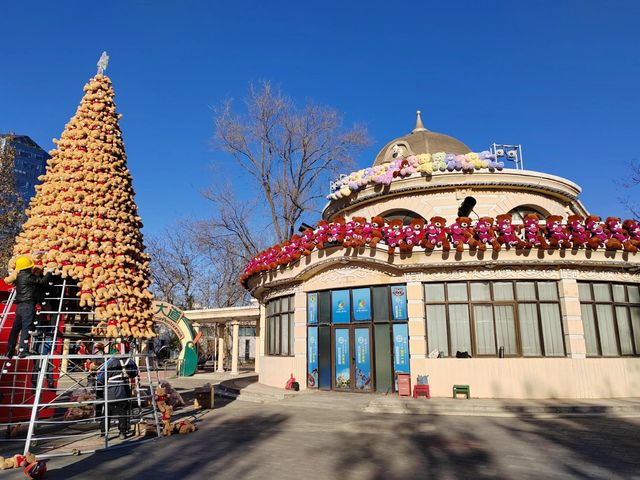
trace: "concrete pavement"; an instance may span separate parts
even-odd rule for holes
[[[98,453],[90,456],[57,458],[50,462],[49,479],[186,479],[331,479],[364,480],[422,478],[455,479],[465,478],[520,479],[549,478],[640,479],[640,420],[633,418],[533,418],[529,416],[507,418],[424,415],[397,415],[366,413],[356,409],[320,408],[296,402],[297,398],[274,403],[259,404],[236,401],[218,402],[217,408],[204,417],[197,432],[183,436],[174,436],[128,448]],[[23,474],[14,471],[1,475],[6,478],[24,478]]]

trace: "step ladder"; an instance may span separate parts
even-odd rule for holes
[[[132,348],[132,353],[106,355],[87,353],[70,353],[74,342],[105,342],[105,336],[92,336],[92,330],[99,322],[93,310],[79,307],[79,297],[75,295],[78,287],[75,283],[58,277],[54,283],[45,288],[45,294],[41,307],[36,316],[36,326],[31,336],[30,349],[38,352],[27,357],[8,359],[2,356],[3,367],[0,373],[0,408],[8,409],[6,441],[17,441],[12,438],[12,432],[26,426],[26,436],[18,441],[24,442],[23,454],[38,446],[61,439],[65,443],[71,443],[78,437],[95,436],[96,432],[70,435],[68,440],[63,432],[69,429],[68,424],[76,426],[97,422],[93,417],[72,421],[58,419],[58,412],[71,409],[79,405],[84,407],[101,405],[103,400],[78,401],[73,399],[73,392],[89,387],[92,374],[83,368],[83,361],[92,361],[97,363],[101,360],[135,358],[140,372],[136,382],[136,396],[130,400],[137,410],[136,418],[155,425],[157,436],[161,433],[160,422],[154,395],[154,385],[159,384],[158,372],[155,368],[155,383],[152,377],[152,368],[156,356],[139,353],[140,349]],[[9,316],[15,293],[4,306],[0,329]],[[104,415],[99,419],[109,425],[109,408],[103,408]],[[104,436],[104,449],[110,446],[109,437]],[[146,378],[142,378],[144,370]],[[91,448],[83,451],[91,452]]]

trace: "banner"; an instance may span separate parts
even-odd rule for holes
[[[394,360],[394,373],[410,373],[408,337],[408,328],[407,324],[395,324],[393,327]]]
[[[393,320],[407,320],[408,318],[407,308],[406,291],[406,286],[402,285],[398,285],[394,286],[392,284],[391,288],[391,292],[392,310]]]
[[[335,329],[335,388],[340,389],[349,389],[351,384],[350,381],[350,357],[349,334],[349,329],[345,328],[340,329]]]
[[[308,350],[307,358],[308,364],[308,369],[307,384],[308,388],[318,388],[318,327],[308,327],[308,338],[307,336]]]
[[[309,293],[307,296],[307,324],[317,324],[318,318],[318,292],[314,293]]]
[[[337,290],[331,292],[332,298],[332,323],[350,323],[350,303],[349,290]]]
[[[356,352],[355,373],[355,389],[365,391],[372,389],[371,378],[370,340],[369,328],[355,328],[355,348]]]
[[[353,302],[353,315],[354,321],[367,321],[371,320],[371,297],[369,288],[361,288],[352,290]]]

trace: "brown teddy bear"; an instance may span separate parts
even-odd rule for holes
[[[178,421],[173,424],[173,433],[184,434],[195,432],[197,429],[196,425],[191,422],[191,421],[187,419],[183,419]]]

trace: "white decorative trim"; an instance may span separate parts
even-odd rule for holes
[[[352,282],[358,279],[368,279],[373,274],[386,273],[381,270],[368,268],[361,266],[347,266],[349,265],[338,268],[327,270],[319,274],[312,279],[313,282],[325,282],[329,283]]]
[[[586,280],[600,280],[626,282],[631,282],[640,283],[640,276],[638,272],[633,273],[610,269],[595,269],[591,270],[573,269],[560,269],[561,278],[565,279]]]
[[[290,295],[294,295],[303,291],[299,285],[294,286],[287,286],[279,288],[270,289],[269,293],[263,297],[263,302],[267,303],[266,302],[272,299],[279,297]]]

